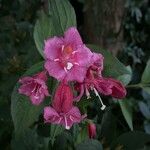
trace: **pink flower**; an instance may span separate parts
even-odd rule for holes
[[[44,110],[44,118],[46,123],[50,123],[63,125],[66,129],[70,129],[73,124],[75,123],[79,123],[83,118],[80,113],[79,109],[77,107],[73,106],[73,96],[71,88],[67,85],[63,83],[61,83],[58,87],[55,94],[54,99],[52,102],[52,107],[45,107]]]
[[[105,105],[103,103],[99,94],[100,93],[104,95],[109,95],[115,98],[121,99],[125,97],[126,93],[126,89],[125,88],[122,84],[122,83],[114,79],[110,78],[106,78],[102,77],[101,71],[103,70],[103,57],[101,55],[94,53],[93,57],[92,58],[93,60],[91,65],[88,70],[84,81],[82,82],[84,83],[77,83],[76,85],[79,92],[80,90],[80,95],[74,100],[76,100],[80,99],[84,92],[85,91],[87,98],[90,98],[90,90],[93,90],[96,95],[99,99],[102,105],[101,110],[105,109]]]
[[[20,94],[25,94],[23,95],[29,96],[32,103],[32,104],[37,105],[39,105],[44,100],[45,96],[49,96],[48,87],[47,89],[46,83],[45,83],[47,79],[46,74],[44,71],[42,72],[41,72],[37,74],[32,77],[29,76],[21,78],[19,81],[22,85],[20,86],[19,90],[18,90]]]
[[[74,81],[82,82],[83,81],[86,74],[87,68],[88,67],[89,67],[92,54],[92,52],[84,45],[80,36],[76,28],[75,27],[71,27],[65,32],[64,37],[57,37],[49,38],[49,39],[45,41],[45,45],[44,52],[46,61],[45,66],[46,70],[48,71],[49,75],[54,77],[59,80]]]
[[[96,136],[96,125],[93,123],[89,123],[88,126],[88,132],[89,138],[95,138]]]

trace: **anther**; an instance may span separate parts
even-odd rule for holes
[[[66,69],[69,70],[73,67],[73,64],[69,62],[67,62],[67,66]]]

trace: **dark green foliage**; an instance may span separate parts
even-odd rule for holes
[[[149,41],[150,37],[149,33],[150,17],[150,7],[148,1],[136,0],[127,0],[125,6],[127,10],[124,20],[124,41],[125,45],[124,49],[119,56],[120,61],[116,58],[112,56],[110,52],[103,50],[96,46],[92,45],[87,45],[96,52],[100,52],[105,56],[103,76],[113,77],[120,80],[128,88],[128,93],[127,98],[119,102],[108,97],[102,96],[104,103],[108,106],[105,111],[101,111],[97,97],[92,95],[92,99],[87,100],[86,98],[79,102],[78,105],[83,114],[88,112],[88,119],[93,121],[96,125],[97,129],[97,134],[96,139],[89,139],[87,129],[87,121],[82,122],[82,124],[76,124],[68,131],[61,126],[46,124],[44,124],[42,113],[45,105],[49,105],[51,101],[50,97],[47,98],[43,104],[37,107],[32,105],[31,104],[27,97],[18,94],[17,90],[19,85],[17,82],[22,75],[31,75],[42,70],[43,68],[43,59],[38,52],[43,56],[43,48],[44,40],[55,35],[62,35],[65,30],[71,26],[76,26],[76,16],[73,8],[68,0],[49,0],[46,6],[43,0],[0,0],[0,149],[5,150],[11,149],[18,150],[50,150],[48,149],[57,150],[100,150],[104,149],[127,150],[141,149],[142,150],[149,149],[150,135],[150,67],[149,52],[150,46]],[[54,90],[55,84],[52,78],[49,81],[50,88]],[[83,3],[80,5],[85,5],[85,0],[78,0]],[[76,4],[76,1],[70,0],[71,3]],[[126,67],[123,63],[130,65]],[[32,64],[36,64],[32,68]],[[12,90],[13,91],[12,98],[11,95]],[[80,16],[77,20],[80,20]],[[16,85],[14,89],[12,88]],[[133,132],[128,131],[133,130]]]

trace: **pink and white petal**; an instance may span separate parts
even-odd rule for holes
[[[79,107],[72,107],[72,108],[67,114],[67,115],[69,118],[68,117],[69,121],[72,121],[74,123],[80,123],[82,119],[82,117],[79,109],[77,108]]]
[[[35,79],[32,77],[26,76],[28,77],[21,77],[23,78],[19,79],[19,82],[23,84],[29,82],[33,81]]]
[[[74,123],[80,123],[82,121],[82,117],[80,112],[78,108],[76,107],[74,107],[66,114],[67,118],[67,123],[68,129],[70,129]]]
[[[34,76],[35,79],[40,79],[38,80],[46,81],[47,80],[46,71],[41,71],[43,72],[38,73],[35,75]]]
[[[93,53],[92,60],[91,58],[91,63],[95,64],[98,68],[99,66],[99,70],[102,71],[103,69],[103,63],[104,59],[103,55],[102,55],[99,53]]]
[[[62,114],[63,120],[62,118],[61,123],[66,129],[70,129],[74,123],[79,123],[82,119],[82,117],[78,108],[76,107],[72,107],[72,109],[67,113]]]
[[[62,44],[63,46],[63,41],[61,37],[60,38],[58,37],[52,37],[54,38],[49,38],[49,39],[45,41],[44,54],[46,59],[54,60],[54,59],[58,58],[59,54],[61,50]]]
[[[81,66],[89,67],[91,64],[91,59],[93,55],[89,48],[88,48],[84,45],[80,46],[79,46],[77,50],[75,51],[77,51],[74,55],[73,57],[75,62],[76,62]]]
[[[48,90],[49,89],[44,89],[43,94],[44,92],[45,96],[50,96],[50,94]]]
[[[44,110],[44,117],[45,123],[61,124],[61,120],[63,119],[62,116],[59,115],[54,108],[50,107],[45,107]]]
[[[43,93],[37,93],[39,94],[34,93],[33,92],[30,96],[31,101],[33,105],[39,105],[43,102],[44,98],[45,97]]]
[[[53,61],[47,60],[44,66],[47,71],[48,71],[49,75],[57,79],[58,80],[63,80],[65,78],[66,74],[65,70],[64,69],[62,66],[60,66],[59,62],[55,62]]]
[[[121,82],[111,78],[106,79],[108,80],[108,82],[112,85],[112,89],[111,87],[112,91],[111,96],[115,98],[121,99],[125,97],[126,95],[126,90],[122,83]]]
[[[34,79],[34,81],[42,86],[42,85],[45,86],[45,81],[39,78],[35,78],[37,79]]]
[[[75,28],[77,27],[71,27],[65,32],[64,36],[64,40],[66,45],[69,44],[71,44],[73,47],[73,49],[76,49],[78,45],[82,45],[83,43],[80,35],[77,29]]]
[[[71,71],[70,69],[66,76],[65,80],[68,81],[76,81],[81,83],[81,81],[82,83],[84,79],[87,71],[87,68],[86,67],[82,67],[77,65],[74,65],[74,67],[72,67]]]
[[[78,87],[79,85],[78,89],[79,87],[79,93],[80,91],[79,95],[73,98],[73,101],[78,101],[76,102],[80,101],[81,98],[84,94],[84,87],[82,83],[81,84],[79,83]]]
[[[100,79],[95,80],[94,84],[96,88],[98,91],[99,92],[102,94],[107,95],[113,94],[112,93],[112,88],[111,90],[112,86],[108,81],[107,79],[102,78]]]
[[[18,92],[21,94],[23,94],[27,96],[30,96],[33,89],[34,89],[35,85],[35,84],[31,82],[32,83],[26,83],[25,85],[25,83],[19,87]]]

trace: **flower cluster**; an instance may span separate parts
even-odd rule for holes
[[[47,78],[47,74],[57,79],[59,83],[54,95],[51,106],[44,107],[44,118],[46,123],[61,124],[67,129],[71,129],[70,128],[74,123],[78,123],[85,118],[85,115],[81,115],[80,110],[74,104],[75,101],[78,102],[84,94],[90,99],[90,92],[93,91],[99,99],[102,105],[101,110],[105,109],[105,106],[102,101],[100,94],[109,95],[115,98],[122,99],[126,94],[126,90],[122,84],[118,81],[114,79],[110,78],[106,78],[102,76],[103,66],[104,57],[99,53],[94,53],[83,43],[81,38],[76,28],[72,27],[65,32],[63,37],[56,37],[50,38],[45,41],[44,53],[45,57],[45,62],[44,66],[45,70],[37,74],[32,77],[24,77],[18,81],[22,84],[19,89],[19,93],[23,94],[30,97],[32,104],[37,105],[41,104],[46,96],[49,96],[48,88],[46,84]],[[79,95],[75,98],[73,91],[73,87]]]

